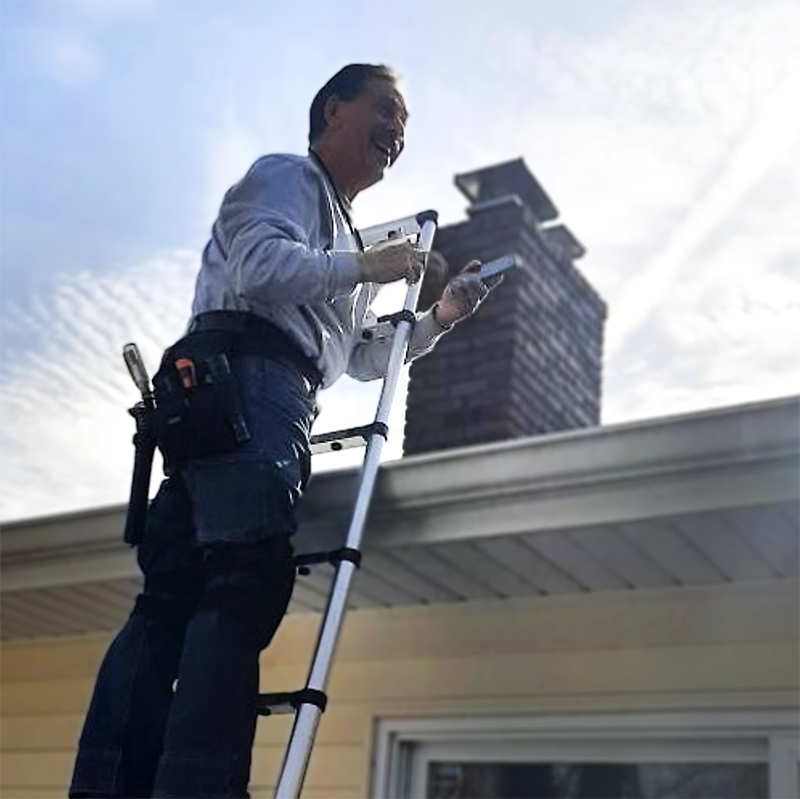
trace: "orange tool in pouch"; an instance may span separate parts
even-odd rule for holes
[[[195,366],[194,362],[188,358],[179,358],[173,363],[180,377],[181,383],[185,389],[194,388],[197,384]]]

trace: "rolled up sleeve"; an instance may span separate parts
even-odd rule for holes
[[[386,373],[396,330],[395,326],[389,321],[377,322],[375,315],[369,312],[360,338],[353,347],[347,370],[349,376],[361,381],[367,381],[382,378]],[[416,314],[417,321],[412,332],[406,356],[408,362],[429,352],[446,330],[437,323],[431,311]]]

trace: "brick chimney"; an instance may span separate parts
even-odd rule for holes
[[[509,253],[517,254],[519,265],[496,288],[474,316],[460,323],[457,330],[443,338],[431,354],[411,364],[405,423],[404,454],[409,455],[596,425],[600,418],[602,338],[606,311],[605,303],[573,264],[585,251],[566,226],[555,221],[559,212],[521,159],[455,176],[455,184],[470,201],[466,221],[438,229],[434,246],[448,260],[452,276],[474,257],[485,262]],[[434,286],[423,284],[419,307],[428,307],[439,294]]]

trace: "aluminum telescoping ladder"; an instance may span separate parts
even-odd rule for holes
[[[378,470],[383,445],[388,435],[388,419],[416,317],[415,310],[422,279],[408,286],[402,311],[388,317],[396,328],[374,422],[369,425],[312,437],[312,452],[336,451],[358,444],[367,446],[359,478],[359,486],[344,547],[338,551],[299,556],[296,562],[300,573],[307,573],[308,566],[318,563],[330,563],[336,567],[305,689],[291,693],[272,693],[259,695],[258,711],[260,715],[295,712],[295,720],[275,793],[281,799],[297,798],[301,792],[319,721],[327,703],[325,691],[345,613],[351,582],[361,558],[360,544]],[[431,250],[437,222],[436,211],[427,211],[413,217],[373,228],[361,234],[366,246],[383,241],[416,238],[416,249],[426,254]]]

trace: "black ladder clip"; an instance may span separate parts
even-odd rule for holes
[[[363,446],[368,443],[372,435],[381,435],[386,441],[389,430],[387,423],[376,421],[366,425],[311,436],[311,450],[313,454],[325,452],[337,452],[353,446]]]
[[[358,568],[361,562],[361,552],[357,549],[346,547],[336,550],[324,552],[303,554],[295,556],[295,564],[298,574],[307,576],[310,572],[309,566],[324,563],[336,566],[343,561],[347,561],[351,562]]]
[[[398,324],[402,321],[408,322],[413,328],[417,322],[417,318],[414,312],[407,309],[402,310],[391,314],[380,316],[377,321],[380,323],[388,321],[396,328]]]
[[[284,714],[298,711],[302,705],[307,704],[314,705],[324,712],[327,705],[327,695],[321,691],[307,687],[295,692],[270,693],[259,694],[257,705],[258,715],[265,716]]]

